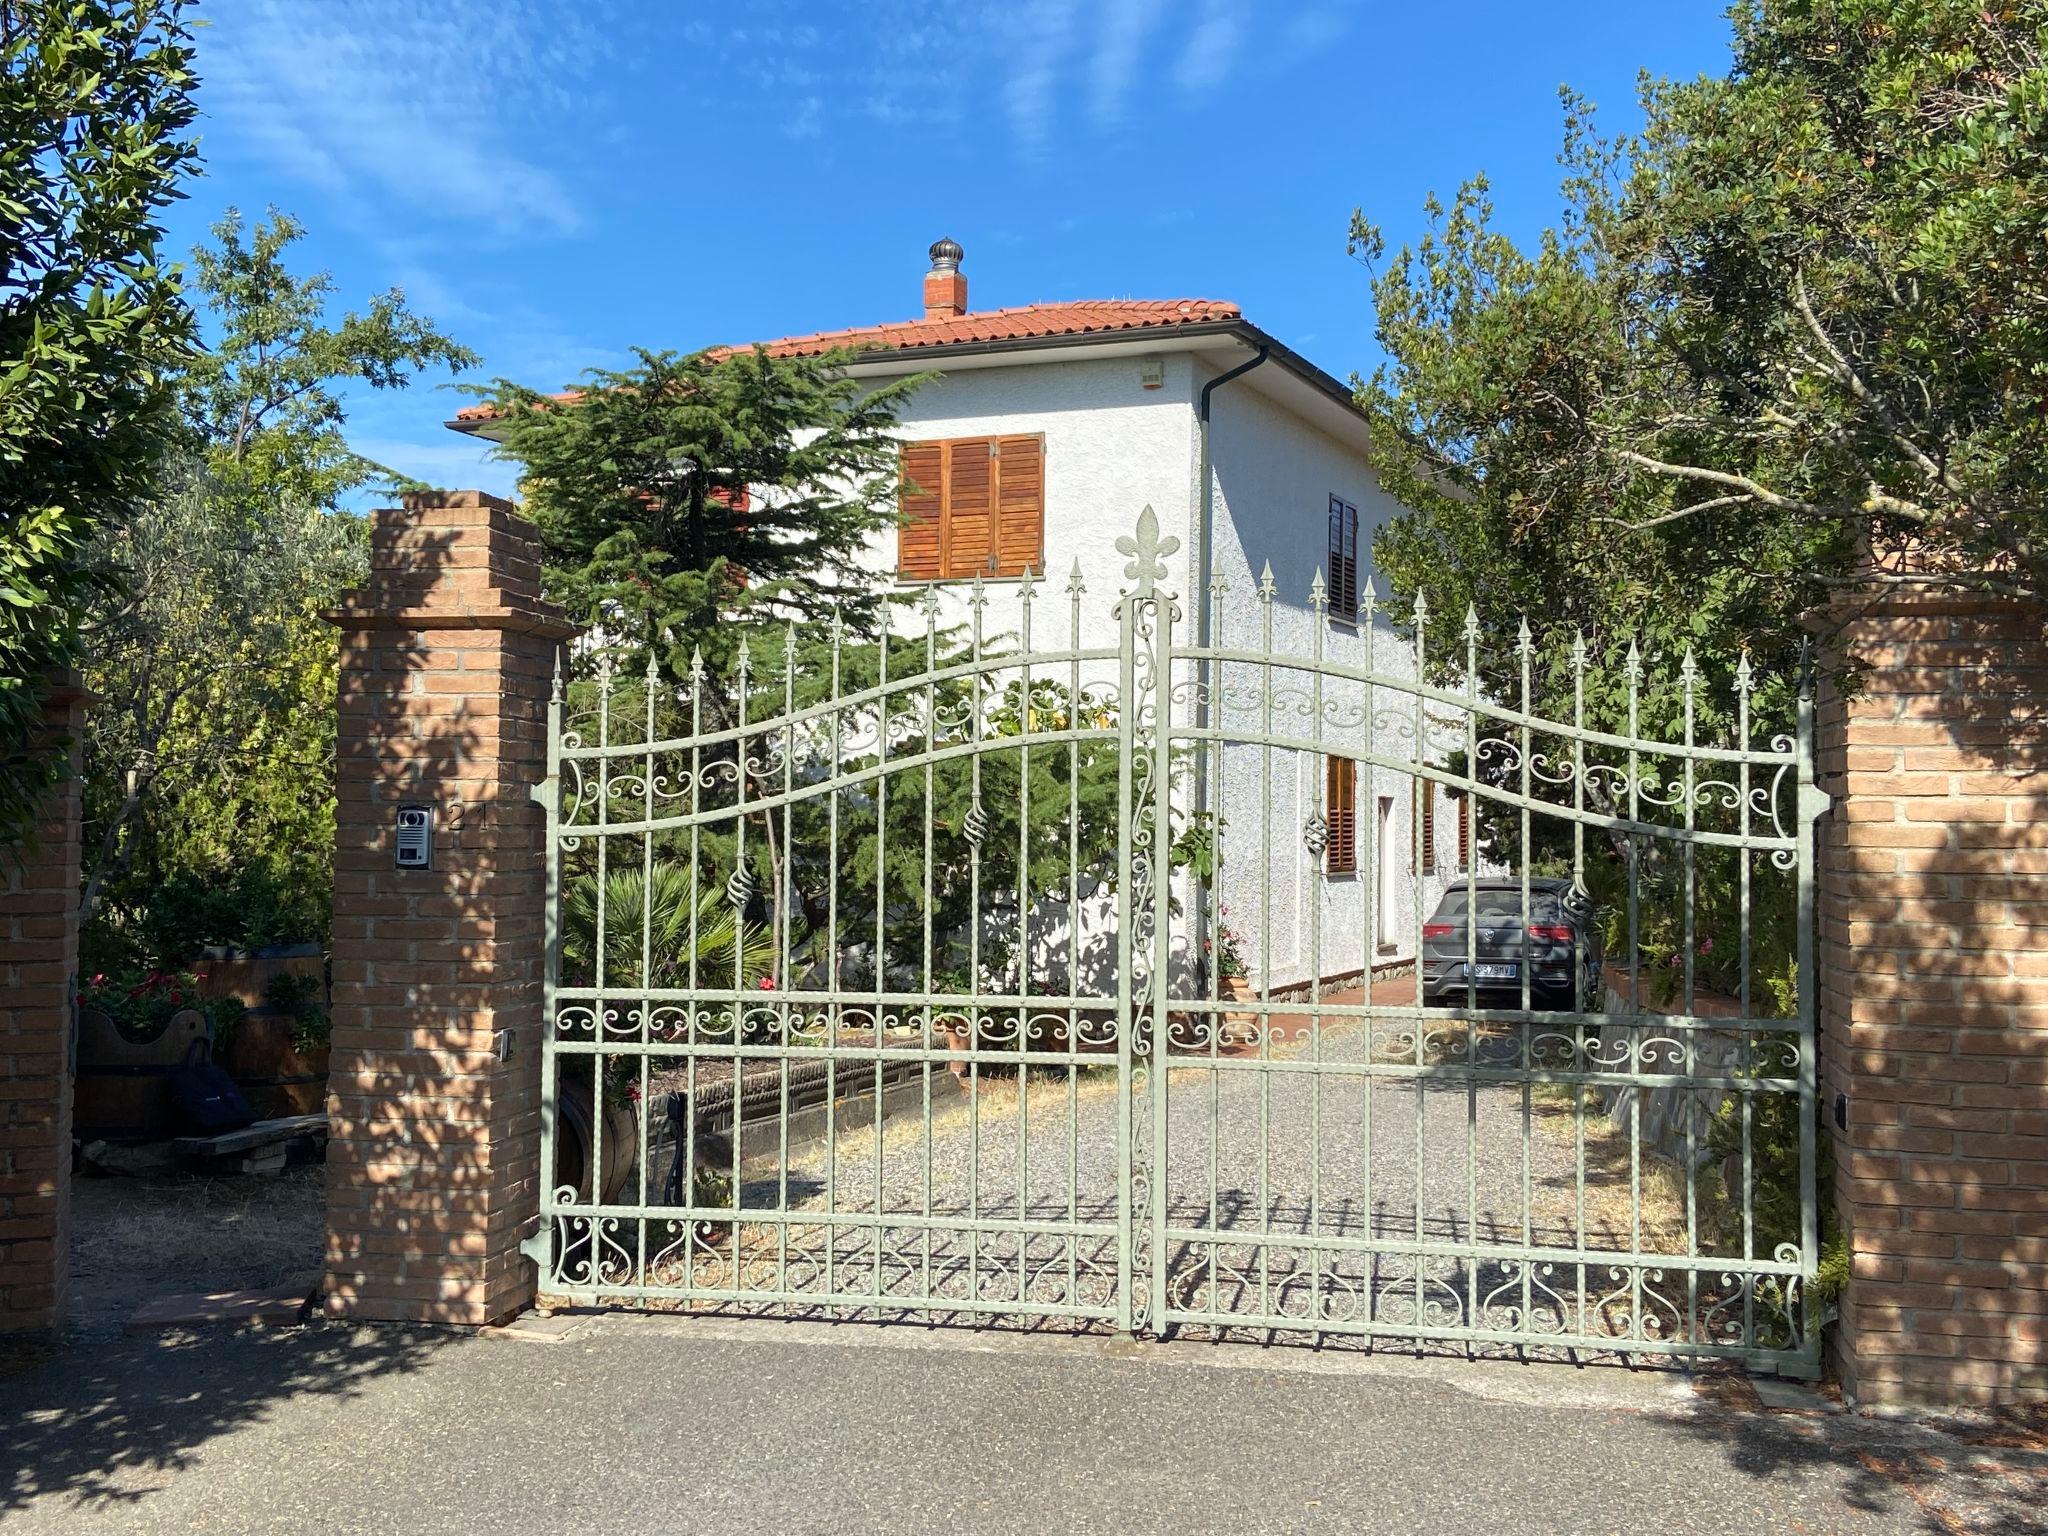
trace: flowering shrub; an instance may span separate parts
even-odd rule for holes
[[[78,990],[78,1006],[106,1013],[124,1039],[143,1044],[160,1036],[174,1015],[186,1008],[204,1008],[197,989],[205,976],[187,971],[171,972],[153,970],[93,974]]]

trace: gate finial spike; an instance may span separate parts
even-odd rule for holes
[[[1083,575],[1080,562],[1076,556],[1072,563],[1066,591],[1073,595],[1078,595],[1084,591]]]
[[[1532,630],[1525,613],[1519,619],[1517,643],[1517,653],[1525,657],[1533,654],[1534,647]]]
[[[839,644],[844,632],[843,603],[835,598],[832,609],[829,632],[834,644]]]
[[[1019,592],[1020,602],[1028,602],[1032,595],[1036,582],[1031,565],[1027,563],[1020,574],[1019,583]]]
[[[984,584],[981,573],[977,571],[974,576],[971,585],[969,603],[972,608],[980,609],[986,606],[986,596]]]
[[[1476,603],[1469,601],[1464,619],[1463,631],[1468,641],[1475,644],[1480,637],[1481,629],[1476,609]]]
[[[1276,584],[1270,560],[1264,562],[1259,584],[1259,592],[1262,600],[1270,601],[1275,594]]]
[[[920,603],[920,611],[930,620],[935,619],[939,609],[939,600],[937,588],[933,585],[927,585]]]
[[[742,676],[749,670],[750,660],[750,644],[747,636],[743,633],[739,639],[737,650],[737,670]]]
[[[1312,578],[1309,594],[1311,609],[1319,613],[1327,607],[1327,591],[1321,566],[1318,565]]]
[[[601,695],[609,695],[612,691],[614,678],[616,671],[616,656],[609,648],[600,652],[596,670]]]
[[[1364,579],[1360,596],[1360,610],[1369,622],[1379,603],[1375,576],[1368,572]]]
[[[1414,622],[1418,630],[1418,641],[1420,638],[1420,631],[1425,626],[1429,611],[1425,590],[1418,589],[1413,606]]]
[[[655,647],[649,646],[647,662],[644,672],[644,676],[648,684],[652,685],[658,678],[658,671],[657,652]]]
[[[1754,674],[1748,650],[1745,648],[1740,654],[1735,674],[1735,679],[1738,691],[1746,693],[1752,690]]]
[[[1631,683],[1640,681],[1643,670],[1643,662],[1639,646],[1636,640],[1632,637],[1625,661],[1625,675]]]
[[[784,650],[786,660],[793,660],[797,650],[796,629],[793,620],[786,622]]]
[[[693,682],[701,681],[705,673],[705,665],[700,644],[693,647],[689,668],[689,674]]]
[[[564,699],[564,662],[565,648],[557,646],[556,650],[551,687],[550,698],[551,703],[560,704]]]
[[[1572,650],[1572,659],[1576,669],[1583,670],[1586,662],[1587,654],[1585,639],[1583,628],[1575,628]]]
[[[1679,670],[1680,677],[1688,689],[1692,687],[1700,674],[1693,648],[1689,643],[1684,651]]]

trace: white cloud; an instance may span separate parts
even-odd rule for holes
[[[1034,0],[1017,12],[1006,52],[1011,61],[1004,87],[1005,105],[1017,142],[1028,153],[1041,149],[1052,135],[1057,113],[1056,91],[1065,75],[1067,57],[1074,45],[1078,0]]]
[[[1241,0],[1203,0],[1198,19],[1189,33],[1174,70],[1175,81],[1188,93],[1200,93],[1218,86],[1228,74],[1236,56],[1245,20]]]
[[[1122,120],[1130,92],[1139,77],[1145,41],[1159,20],[1165,0],[1103,0],[1090,70],[1091,105],[1096,121],[1107,124]]]
[[[409,0],[361,0],[316,5],[300,0],[209,0],[201,43],[201,106],[209,118],[208,153],[251,153],[332,194],[387,210],[395,201],[414,212],[483,221],[499,231],[572,232],[581,221],[573,196],[559,177],[515,146],[521,131],[546,118],[570,119],[608,44],[574,8],[533,0],[443,0],[429,7]]]

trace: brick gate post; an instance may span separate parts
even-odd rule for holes
[[[66,777],[48,793],[31,845],[0,852],[0,1332],[52,1332],[62,1325],[68,1280],[74,1003],[80,883],[80,758],[85,692],[75,671],[55,676],[43,701],[45,735],[69,744]]]
[[[531,1300],[535,1273],[518,1244],[537,1212],[544,858],[542,814],[528,794],[544,773],[546,702],[560,645],[573,629],[540,596],[536,537],[506,502],[474,491],[406,494],[401,507],[374,514],[369,577],[331,616],[342,632],[338,740],[326,1310],[359,1319],[485,1324],[504,1319]],[[432,812],[430,867],[397,867],[395,825],[404,806]]]
[[[2040,610],[1982,598],[1903,596],[1840,615],[1839,659],[1861,665],[1861,678],[1822,691],[1817,720],[1820,786],[1836,797],[1819,857],[1822,1109],[1836,1161],[1832,1200],[1851,1237],[1851,1270],[1834,1354],[1846,1389],[1863,1402],[2016,1402],[2048,1398],[2048,637]]]

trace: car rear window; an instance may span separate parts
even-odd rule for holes
[[[1482,888],[1473,893],[1480,920],[1505,919],[1512,922],[1521,920],[1522,894],[1519,890]],[[1444,894],[1435,914],[1440,919],[1457,920],[1466,917],[1468,892],[1462,888],[1453,888]],[[1531,892],[1531,902],[1536,921],[1556,921],[1561,919],[1556,899],[1540,892]]]

